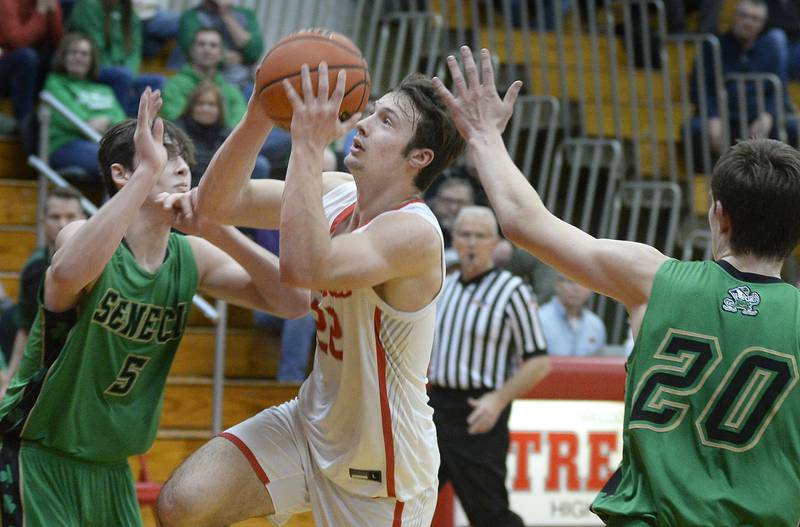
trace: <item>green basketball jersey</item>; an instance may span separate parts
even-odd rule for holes
[[[594,511],[611,525],[708,526],[797,526],[800,519],[800,402],[798,359],[800,352],[800,294],[796,288],[777,279],[738,271],[726,262],[683,262],[668,260],[657,272],[648,305],[627,369],[622,465],[591,506]]]
[[[185,236],[172,233],[169,239],[166,258],[155,274],[142,269],[127,246],[120,244],[89,294],[83,297],[73,310],[54,314],[40,307],[20,367],[0,407],[0,433],[5,441],[24,440],[87,461],[116,462],[148,450],[156,435],[167,375],[185,327],[192,297],[196,290],[198,278],[193,252]]]

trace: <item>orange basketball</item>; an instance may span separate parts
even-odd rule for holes
[[[370,86],[370,79],[366,62],[357,46],[348,38],[339,33],[323,29],[309,29],[288,35],[275,44],[263,59],[257,76],[255,89],[268,114],[277,126],[288,129],[291,123],[292,108],[282,84],[283,79],[288,79],[302,98],[301,67],[305,62],[309,67],[315,93],[318,85],[317,70],[320,62],[325,61],[329,72],[329,95],[334,91],[339,70],[347,70],[345,94],[340,109],[340,119],[345,120],[355,113],[363,111],[368,101]]]

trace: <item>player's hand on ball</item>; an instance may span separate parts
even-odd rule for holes
[[[339,111],[344,95],[346,80],[346,73],[343,69],[338,72],[336,87],[329,98],[328,70],[326,62],[319,64],[317,93],[315,96],[308,65],[304,64],[301,69],[302,83],[302,96],[296,91],[288,80],[283,80],[283,85],[293,109],[291,132],[293,141],[308,141],[320,150],[354,128],[361,114],[356,113],[343,123],[339,118]]]
[[[499,97],[494,79],[494,74],[489,50],[481,49],[481,79],[470,48],[462,45],[461,54],[464,65],[464,75],[453,55],[447,57],[447,64],[453,80],[455,95],[448,90],[439,78],[433,78],[434,86],[447,105],[462,136],[467,140],[485,133],[503,132],[513,112],[513,107],[522,85],[521,81],[516,81],[510,86],[503,99]]]

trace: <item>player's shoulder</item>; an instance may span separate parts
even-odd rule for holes
[[[353,183],[354,180],[352,175],[348,173],[336,171],[327,171],[322,173],[323,189],[323,194],[327,194],[329,192],[344,184]]]

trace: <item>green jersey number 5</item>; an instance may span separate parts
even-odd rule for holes
[[[133,388],[141,373],[150,358],[133,354],[128,354],[115,380],[105,391],[106,394],[117,396],[127,396]]]

